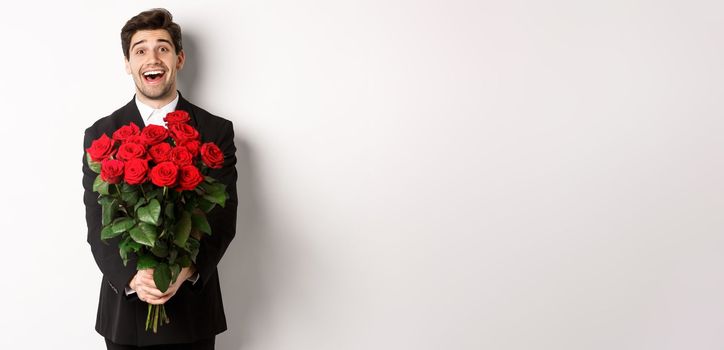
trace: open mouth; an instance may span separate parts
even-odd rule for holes
[[[150,70],[152,71],[147,71],[142,74],[145,81],[149,83],[156,83],[160,81],[163,77],[165,74],[165,72],[161,70]]]

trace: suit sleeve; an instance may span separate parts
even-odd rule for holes
[[[236,148],[234,144],[234,132],[232,122],[227,121],[220,132],[221,136],[215,141],[224,154],[224,163],[221,169],[211,169],[208,175],[225,184],[229,196],[224,207],[217,206],[207,215],[212,234],[204,236],[201,241],[198,255],[195,264],[200,277],[192,288],[198,291],[204,288],[215,272],[218,264],[236,233],[236,214],[238,202],[236,184],[237,180],[236,161]]]
[[[94,139],[100,136],[91,128],[85,130],[83,153],[83,174],[84,202],[86,211],[87,235],[87,241],[90,246],[95,260],[102,273],[111,285],[112,289],[117,293],[123,293],[125,287],[136,273],[136,261],[135,257],[129,259],[127,266],[124,266],[119,253],[118,244],[121,236],[103,242],[100,238],[102,209],[98,201],[98,193],[92,192],[93,182],[98,174],[92,171],[89,167],[85,159],[85,149],[89,147]]]

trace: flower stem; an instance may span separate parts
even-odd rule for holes
[[[150,323],[152,311],[152,305],[150,304],[148,304],[148,310],[147,314],[146,325],[145,330],[148,331]]]
[[[155,306],[156,310],[156,311],[154,315],[153,328],[153,332],[156,333],[157,333],[158,322],[159,312],[159,306],[157,305]]]
[[[143,185],[141,184],[140,183],[139,188],[140,188],[143,195],[147,202],[148,202],[148,199],[146,194],[143,188]]]

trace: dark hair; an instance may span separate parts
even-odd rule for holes
[[[176,53],[179,54],[182,49],[182,39],[180,26],[174,22],[171,14],[168,10],[161,8],[157,8],[142,12],[128,20],[122,29],[121,34],[121,40],[124,56],[129,59],[131,39],[136,32],[142,30],[150,30],[163,29],[167,31],[171,37]]]

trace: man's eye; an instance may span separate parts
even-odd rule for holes
[[[140,55],[144,54],[144,50],[140,50],[136,51],[137,56],[138,55]]]
[[[162,49],[161,47],[161,52],[166,52],[169,50],[167,48],[163,47]]]

